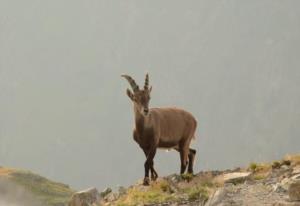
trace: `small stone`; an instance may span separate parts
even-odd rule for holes
[[[292,183],[289,187],[288,191],[290,200],[295,201],[300,201],[300,181],[299,181]]]
[[[292,174],[294,175],[295,174],[300,174],[300,166],[295,166],[297,167],[293,168]]]
[[[126,194],[126,188],[122,186],[120,186],[119,185],[118,190],[119,195],[123,195]]]
[[[286,165],[282,165],[280,168],[283,170],[288,170],[289,168],[290,167]]]
[[[282,193],[286,192],[286,188],[285,190],[278,182],[277,184],[273,185],[273,191],[278,193]]]
[[[116,200],[117,198],[118,200],[118,194],[112,193],[112,192],[108,194],[107,194],[104,199],[106,201],[111,202]]]
[[[221,204],[225,197],[227,193],[227,190],[223,188],[221,188],[216,191],[215,192],[209,199],[205,205],[206,206],[217,206]]]
[[[182,180],[182,177],[180,175],[174,174],[169,177],[171,177],[171,181],[176,183]]]
[[[83,191],[77,192],[76,193],[72,195],[71,200],[68,205],[71,206],[78,206],[95,205],[95,206],[99,205],[100,197],[100,196],[96,188],[91,188]]]
[[[299,174],[292,176],[291,179],[294,180],[300,180],[300,174]]]
[[[229,173],[224,175],[223,178],[224,182],[227,183],[234,183],[232,184],[242,183],[250,176],[251,172],[235,172],[233,173]]]
[[[107,188],[101,192],[100,195],[102,198],[103,198],[108,195],[108,194],[112,192],[112,189],[111,188]]]

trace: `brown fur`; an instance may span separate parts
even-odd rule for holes
[[[134,139],[144,151],[147,159],[145,163],[145,174],[144,183],[145,185],[149,184],[149,170],[151,170],[151,176],[154,181],[157,177],[157,174],[154,168],[153,161],[157,148],[171,148],[175,149],[180,153],[181,163],[181,174],[185,172],[187,166],[188,164],[188,172],[193,174],[193,163],[196,150],[189,148],[192,138],[194,138],[197,122],[191,113],[181,109],[173,107],[163,108],[153,108],[149,110],[148,105],[149,105],[151,89],[148,89],[148,76],[147,74],[145,83],[144,90],[137,90],[133,93],[127,88],[127,94],[134,104],[135,128],[133,133]],[[124,76],[131,84],[132,88],[139,88],[131,77],[124,75]]]

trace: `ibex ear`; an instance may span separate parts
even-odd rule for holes
[[[132,92],[131,92],[128,88],[126,92],[128,96],[132,101],[134,101],[134,96]]]

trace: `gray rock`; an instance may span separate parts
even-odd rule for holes
[[[287,165],[282,165],[280,168],[283,170],[288,170],[289,168],[289,166]]]
[[[103,198],[108,195],[108,194],[112,192],[112,189],[111,188],[107,188],[103,190],[100,194],[101,197]]]
[[[278,184],[273,185],[273,191],[276,192],[281,193],[285,193],[287,190],[283,187],[282,186],[280,183],[276,183]]]
[[[293,180],[300,180],[300,174],[297,174],[293,176],[290,178]]]
[[[99,206],[100,196],[100,195],[96,188],[91,188],[86,190],[78,192],[72,195],[71,201],[69,202],[68,206]]]
[[[288,192],[290,200],[295,201],[300,201],[300,181],[297,181],[293,183],[289,186]]]
[[[221,204],[225,197],[227,192],[225,188],[221,188],[217,190],[216,190],[206,203],[205,206],[216,206],[221,205]]]
[[[292,174],[295,175],[296,174],[300,174],[300,166],[295,166],[297,167],[293,168]]]
[[[232,173],[228,173],[223,175],[223,179],[225,183],[234,183],[232,184],[242,183],[247,179],[248,179],[251,174],[250,172],[236,172]]]
[[[127,192],[125,187],[121,186],[120,187],[119,185],[118,190],[119,195],[123,195],[127,193],[125,192]]]

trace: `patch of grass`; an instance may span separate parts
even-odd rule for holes
[[[192,180],[194,176],[193,174],[187,173],[185,174],[181,174],[181,178],[184,180],[188,181],[188,182]]]
[[[274,161],[272,164],[272,168],[275,169],[279,169],[281,167],[281,163],[278,161]]]
[[[159,185],[160,189],[164,192],[166,192],[173,193],[173,189],[172,191],[171,187],[167,181],[162,181]]]
[[[207,201],[209,197],[209,193],[207,188],[202,186],[194,186],[196,187],[192,187],[184,189],[183,192],[187,194],[189,200],[191,201],[200,200],[198,199],[205,201]]]
[[[131,206],[143,204],[157,204],[161,203],[174,201],[176,200],[175,196],[172,196],[172,192],[171,188],[169,184],[166,180],[161,180],[151,184],[148,188],[132,188],[128,189],[127,194],[123,196],[118,200],[116,201],[114,205],[121,206],[126,206],[130,205]]]
[[[258,166],[257,163],[252,162],[252,164],[251,162],[248,168],[253,172],[255,172]]]
[[[67,186],[67,185],[49,180],[41,176],[35,174],[28,171],[18,170],[16,170],[10,173],[10,179],[20,185],[32,192],[36,197],[46,205],[48,206],[52,206],[60,204],[66,204],[69,200],[74,191]]]
[[[253,179],[258,181],[266,178],[267,176],[263,174],[255,174],[253,177]]]
[[[256,180],[256,181],[264,179],[267,177],[272,169],[272,164],[264,163],[251,163],[248,168],[248,171],[254,172],[253,173],[251,177],[252,180]]]
[[[256,163],[251,163],[248,169],[251,169],[249,170],[255,173],[260,172],[260,173],[265,172],[267,172],[271,170],[272,166],[271,164],[263,163],[258,164]]]

